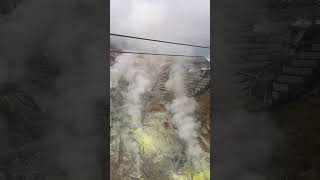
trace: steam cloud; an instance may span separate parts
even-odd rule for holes
[[[141,162],[139,145],[138,144],[129,130],[136,129],[142,129],[143,127],[142,122],[144,106],[144,95],[151,90],[152,81],[158,74],[160,68],[164,62],[162,61],[156,61],[152,58],[139,57],[135,57],[128,55],[124,54],[116,57],[116,63],[111,67],[110,72],[110,80],[111,88],[119,88],[123,94],[125,101],[124,106],[120,111],[125,114],[124,118],[120,124],[115,124],[113,128],[122,129],[123,138],[126,142],[125,146],[128,152],[132,154],[135,159],[137,172],[140,172],[140,160]],[[121,89],[121,83],[127,84],[125,89]],[[120,125],[122,127],[116,127]]]
[[[175,63],[172,67],[169,80],[166,84],[166,88],[170,91],[174,92],[175,98],[172,103],[168,108],[169,112],[170,110],[173,115],[172,120],[176,126],[178,130],[178,134],[181,139],[186,143],[187,147],[187,154],[189,159],[193,164],[196,168],[202,168],[206,165],[204,163],[205,156],[204,152],[201,148],[198,139],[197,140],[198,134],[198,129],[200,125],[194,117],[196,109],[198,106],[197,102],[192,98],[187,97],[184,92],[185,88],[184,87],[184,77],[185,69],[183,69],[183,64],[179,63]]]

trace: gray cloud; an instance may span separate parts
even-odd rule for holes
[[[123,1],[111,0],[110,5],[111,10],[110,15],[110,31],[114,33],[123,34],[173,41],[204,45],[209,45],[210,41],[210,0],[190,0],[186,1],[180,0],[173,1],[169,0],[156,1],[152,0],[136,0],[132,1],[126,0]],[[144,50],[149,50],[170,53],[196,53],[208,56],[209,51],[196,48],[181,47],[179,46],[134,40],[129,40],[112,36],[111,41],[112,44],[126,43],[127,44],[124,48]]]

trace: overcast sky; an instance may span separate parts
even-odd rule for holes
[[[132,35],[150,38],[196,44],[205,46],[210,44],[210,0],[111,0],[110,4],[111,8],[110,17],[110,32],[114,33]],[[141,45],[145,48],[151,46],[158,51],[162,52],[166,52],[169,50],[167,44],[165,47],[154,43],[142,42],[138,42],[134,40],[129,40],[131,45],[137,45],[137,43]],[[187,49],[187,47],[182,47],[170,46],[171,51],[177,52],[178,49],[182,48]],[[192,49],[191,51],[194,53],[198,52],[206,54],[209,51],[198,51],[202,49]],[[115,41],[117,42],[123,39],[111,37],[111,42]]]

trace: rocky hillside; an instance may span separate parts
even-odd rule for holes
[[[209,152],[210,146],[210,64],[207,60],[201,59],[194,59],[190,60],[186,60],[186,62],[184,65],[187,73],[185,75],[185,93],[190,97],[194,97],[199,104],[199,108],[197,112],[197,119],[201,122],[201,126],[199,134],[199,140],[202,146],[205,151]],[[145,112],[157,112],[166,111],[166,104],[172,101],[173,96],[170,92],[166,90],[165,84],[169,78],[169,72],[171,64],[170,63],[164,66],[163,66],[158,77],[153,83],[151,93],[146,94],[145,101]],[[110,63],[111,67],[115,62],[115,59],[118,53],[110,53]],[[121,96],[118,89],[111,89],[111,96]]]

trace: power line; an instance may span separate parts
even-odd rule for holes
[[[152,53],[138,52],[126,51],[122,51],[110,50],[109,52],[121,53],[128,54],[146,55],[162,56],[167,56],[180,57],[201,58],[206,58],[203,56],[193,56],[189,55],[175,54],[164,54]]]
[[[111,33],[110,32],[110,36],[116,36],[120,37],[129,38],[143,40],[157,42],[171,44],[186,46],[188,46],[202,48],[210,49],[210,47],[209,46],[205,46],[195,45],[182,43],[167,41],[152,39],[139,37],[126,35]]]

